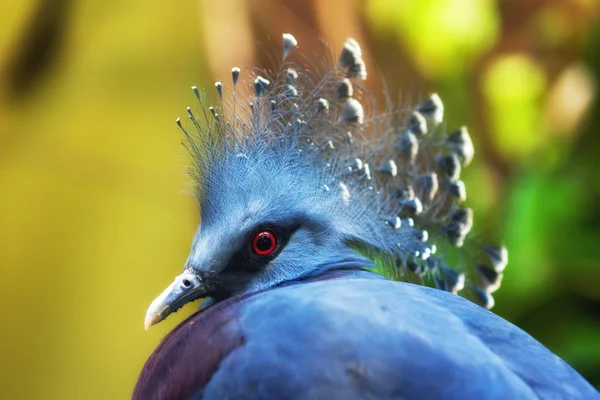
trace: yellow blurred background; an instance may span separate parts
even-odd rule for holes
[[[164,1],[23,0],[0,3],[0,303],[0,397],[7,399],[128,399],[142,365],[163,335],[196,307],[192,305],[145,333],[142,322],[148,304],[182,268],[198,219],[186,172],[188,162],[174,121],[194,99],[189,86],[212,87],[212,80],[229,78],[230,68],[270,64],[269,54],[279,54],[281,32],[293,33],[307,55],[320,37],[338,49],[349,35],[361,42],[369,70],[369,86],[376,94],[383,86],[412,100],[436,90],[445,101],[448,126],[469,125],[478,151],[474,165],[466,173],[471,205],[478,213],[476,231],[485,237],[504,238],[512,256],[495,311],[527,330],[578,369],[596,386],[600,385],[600,209],[599,139],[600,115],[597,90],[600,73],[599,1],[593,0],[385,0],[348,1],[202,0]]]

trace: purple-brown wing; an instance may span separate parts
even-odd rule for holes
[[[245,339],[238,323],[238,314],[239,306],[244,297],[239,297],[216,305],[193,315],[183,322],[165,337],[146,363],[139,377],[133,395],[133,400],[175,400],[189,398],[204,387],[217,369],[221,361],[237,348],[244,345]]]

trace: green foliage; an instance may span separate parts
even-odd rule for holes
[[[482,0],[371,0],[368,6],[369,15],[375,28],[395,33],[408,50],[421,71],[429,77],[450,76],[463,73],[476,58],[492,46],[498,33],[499,25],[498,16],[494,2]]]

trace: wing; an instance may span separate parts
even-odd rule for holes
[[[540,398],[589,399],[600,398],[597,392],[570,367],[523,331],[482,308],[452,294],[405,283],[380,280],[350,279],[334,279],[277,289],[217,304],[184,323],[163,341],[144,369],[134,395],[135,399],[333,399],[536,399]]]

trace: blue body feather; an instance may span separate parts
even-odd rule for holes
[[[227,301],[213,307],[218,315],[230,315],[215,334],[206,336],[197,332],[211,329],[210,309],[201,312],[182,324],[165,342],[170,346],[168,354],[157,352],[149,361],[140,379],[136,399],[296,399],[450,399],[464,400],[511,399],[600,399],[600,395],[567,364],[526,333],[490,312],[462,298],[449,293],[416,285],[379,279],[365,272],[316,282],[305,282]],[[199,387],[192,382],[195,376],[183,373],[185,357],[190,354],[201,366],[214,350],[228,348],[209,378]],[[169,384],[182,391],[171,397],[173,389],[167,390],[165,397],[155,396]]]

